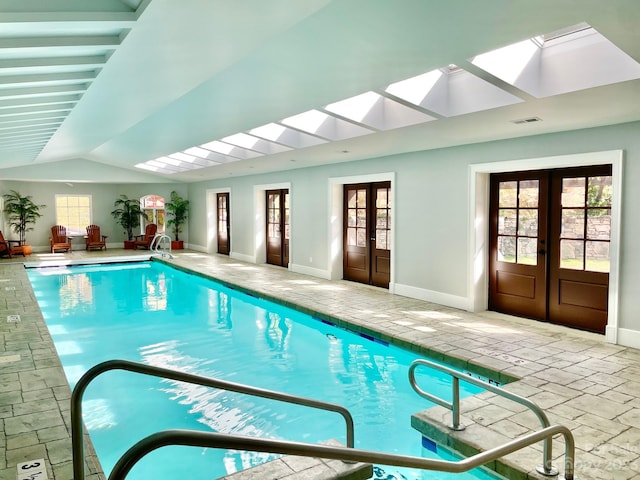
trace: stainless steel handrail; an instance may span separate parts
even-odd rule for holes
[[[554,425],[518,438],[505,444],[458,461],[451,461],[384,453],[357,449],[250,437],[206,432],[182,430],[169,430],[155,433],[143,439],[130,448],[116,463],[108,480],[123,480],[129,472],[142,457],[154,450],[165,446],[174,445],[220,448],[249,451],[254,451],[333,459],[345,461],[371,463],[456,473],[462,473],[556,434],[562,434],[565,439],[565,480],[574,480],[573,462],[575,448],[573,436],[565,426]]]
[[[241,393],[338,413],[346,420],[346,443],[348,448],[354,448],[354,423],[350,412],[342,406],[313,399],[221,380],[148,365],[124,360],[110,360],[98,364],[91,368],[79,379],[74,388],[71,397],[71,412],[72,454],[74,480],[84,480],[84,446],[83,439],[84,431],[82,419],[82,396],[89,383],[100,374],[112,370],[123,370],[163,378]]]
[[[409,381],[414,390],[423,397],[439,405],[452,411],[452,424],[450,428],[454,430],[463,430],[464,426],[460,424],[459,387],[459,380],[475,385],[525,406],[537,416],[543,428],[549,428],[550,424],[548,417],[540,407],[531,400],[508,391],[484,381],[471,377],[466,374],[434,362],[422,359],[414,360],[409,369]],[[452,402],[447,401],[422,390],[417,384],[414,371],[420,366],[426,366],[435,369],[452,376]],[[554,476],[558,474],[558,470],[552,465],[552,436],[544,437],[543,452],[543,465],[535,467],[538,472],[547,476]]]
[[[168,235],[164,234],[156,234],[152,240],[149,247],[150,251],[154,251],[164,257],[165,253],[170,257],[168,258],[173,258],[171,251],[171,239]],[[169,242],[168,252],[161,251],[159,248],[161,243],[166,238]]]

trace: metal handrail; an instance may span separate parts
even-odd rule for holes
[[[152,451],[165,446],[174,445],[220,448],[249,451],[253,451],[342,460],[343,461],[372,463],[455,473],[462,473],[530,445],[557,434],[562,434],[565,439],[565,480],[574,480],[573,462],[575,449],[574,439],[569,429],[560,425],[554,425],[518,438],[502,445],[459,461],[451,461],[385,453],[349,448],[259,438],[207,432],[183,430],[169,430],[155,433],[143,439],[127,450],[115,465],[108,480],[123,480],[129,472],[141,458]]]
[[[167,254],[169,258],[173,258],[171,251],[171,239],[168,235],[164,234],[156,234],[152,240],[149,247],[150,251],[155,251],[155,252],[164,256],[166,252],[159,250],[162,240],[166,239],[169,241],[168,245],[169,245]]]
[[[459,380],[475,385],[525,406],[537,416],[543,428],[550,427],[549,419],[543,410],[531,400],[508,391],[484,381],[471,377],[464,373],[428,360],[418,359],[412,362],[409,369],[409,381],[414,390],[423,397],[439,405],[452,411],[452,424],[450,428],[454,430],[464,430],[464,426],[460,424],[460,415]],[[422,365],[435,369],[452,376],[452,401],[448,402],[421,389],[417,384],[415,376],[415,369]],[[552,465],[552,436],[544,437],[543,452],[543,465],[535,467],[538,472],[547,476],[554,476],[558,474],[558,470]]]
[[[143,364],[125,360],[109,360],[96,365],[88,370],[76,383],[71,396],[71,411],[72,455],[74,480],[84,480],[84,446],[83,441],[84,429],[82,419],[82,396],[89,383],[100,374],[110,370],[123,370],[163,378],[241,393],[339,413],[346,421],[346,439],[347,447],[354,448],[354,423],[350,412],[345,408],[339,405],[313,399],[221,380]]]

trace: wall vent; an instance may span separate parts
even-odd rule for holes
[[[515,124],[524,124],[538,122],[543,121],[538,117],[531,117],[527,118],[515,120],[510,121]]]

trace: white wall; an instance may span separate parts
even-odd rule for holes
[[[101,233],[108,236],[107,241],[109,246],[121,248],[125,236],[123,230],[116,222],[110,213],[114,208],[114,202],[121,194],[125,194],[132,198],[139,198],[145,195],[154,194],[164,196],[168,202],[171,190],[175,190],[186,198],[188,193],[186,187],[182,184],[150,184],[132,185],[73,183],[9,181],[5,180],[0,185],[0,195],[16,189],[21,195],[30,195],[35,203],[47,205],[41,211],[42,215],[33,226],[34,230],[26,233],[26,238],[36,252],[45,252],[49,250],[50,227],[56,224],[55,211],[55,194],[92,194],[92,201],[93,223],[101,226]],[[3,232],[6,238],[14,240],[18,236],[10,231],[7,225]],[[188,242],[188,227],[181,236]],[[78,244],[83,249],[85,244]]]
[[[230,189],[232,254],[240,258],[251,258],[256,250],[255,214],[254,189],[255,185],[290,183],[292,191],[292,247],[291,269],[330,278],[335,266],[331,259],[331,179],[343,177],[355,178],[388,173],[395,175],[392,187],[395,195],[394,220],[395,224],[391,290],[397,293],[470,310],[479,308],[472,282],[472,234],[469,220],[477,213],[471,210],[470,170],[472,165],[613,150],[623,150],[620,255],[621,259],[618,281],[618,343],[640,347],[640,321],[634,299],[640,296],[640,248],[633,248],[640,234],[640,217],[634,211],[640,203],[640,190],[634,184],[640,177],[640,122],[614,126],[477,144],[445,149],[412,153],[347,163],[189,184],[189,199],[205,198],[206,189]],[[190,219],[190,246],[206,251],[206,208],[203,201]]]

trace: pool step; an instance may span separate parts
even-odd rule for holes
[[[258,479],[281,480],[365,480],[371,478],[373,474],[372,464],[358,463],[346,463],[339,460],[332,460],[299,456],[287,455],[258,466],[222,477],[218,480],[254,480]],[[341,446],[340,442],[331,440],[323,443],[333,446]]]

